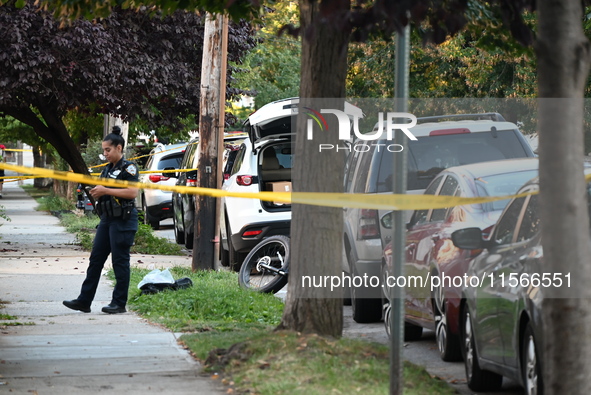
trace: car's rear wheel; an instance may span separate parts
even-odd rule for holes
[[[448,304],[444,297],[442,287],[438,287],[433,290],[433,305],[434,303],[433,312],[436,330],[436,339],[440,356],[443,361],[450,362],[460,361],[462,358],[459,339],[457,335],[450,332],[448,318]]]
[[[351,291],[351,298],[352,316],[355,322],[360,323],[369,323],[382,321],[382,309],[383,305],[382,298],[368,298],[367,295],[371,290],[365,287],[358,287],[354,286],[353,276],[352,278]],[[350,255],[349,256],[350,273],[354,274],[355,273]]]
[[[390,324],[392,305],[388,302],[383,306],[384,310],[383,316],[385,329],[388,338],[392,337],[391,336],[391,329]]]
[[[173,226],[174,230],[175,240],[177,244],[184,244],[185,241],[184,226],[182,231],[179,228],[179,222],[178,224],[176,217],[176,213],[173,217]]]
[[[495,391],[500,389],[502,384],[502,376],[496,373],[480,369],[474,338],[475,339],[469,308],[465,305],[462,311],[462,352],[464,360],[467,382],[469,388],[475,391]]]
[[[221,243],[222,235],[220,231],[220,235],[219,237],[220,241],[219,245],[220,257],[220,264],[225,267],[226,267],[230,266],[229,251],[223,248],[222,241]]]
[[[404,322],[404,341],[414,341],[422,339],[423,327],[419,326],[406,322]],[[384,323],[386,332],[389,339],[391,335],[390,321],[392,312],[392,305],[388,302],[383,306],[384,310]]]
[[[345,284],[343,287],[343,305],[346,306],[351,306],[352,303],[351,298],[351,287],[349,287],[349,284]],[[344,273],[345,276],[348,276],[348,274]]]
[[[193,249],[194,239],[194,234],[192,231],[190,232],[186,229],[188,229],[186,222],[184,225],[185,233],[185,247],[188,249]]]
[[[542,371],[537,351],[537,346],[531,325],[528,323],[524,334],[523,341],[522,364],[522,371],[525,390],[526,395],[543,395],[544,390],[543,389]]]
[[[226,224],[227,238],[228,250],[229,266],[233,269],[231,270],[239,271],[243,261],[245,258],[246,254],[238,252],[234,249],[234,246],[231,239],[230,229],[227,222]]]
[[[159,219],[151,215],[148,211],[145,199],[142,199],[142,209],[144,213],[144,224],[149,225],[155,230],[158,230],[160,227],[160,223]]]

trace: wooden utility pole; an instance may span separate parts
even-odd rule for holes
[[[227,32],[228,22],[226,17],[219,15],[215,16],[208,13],[206,17],[204,36],[200,106],[199,131],[199,158],[197,166],[198,178],[198,186],[206,188],[221,188],[221,171],[218,164],[219,153],[223,147],[225,96],[226,88],[227,48]],[[194,225],[194,243],[192,267],[193,271],[200,270],[214,269],[216,256],[215,251],[216,224],[217,218],[216,198],[198,195],[195,199],[196,205]]]

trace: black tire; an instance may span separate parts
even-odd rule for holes
[[[287,275],[276,274],[258,266],[258,262],[263,262],[278,269],[288,272],[290,257],[290,240],[288,236],[276,235],[264,239],[255,246],[246,257],[239,271],[239,284],[244,288],[266,293],[271,292],[275,293],[285,286],[288,280]]]
[[[462,360],[462,356],[460,344],[460,337],[456,334],[450,333],[447,312],[448,308],[448,304],[445,298],[441,287],[438,287],[433,290],[433,314],[435,325],[436,342],[441,359],[447,362],[456,362]]]
[[[147,208],[146,203],[144,199],[142,199],[142,209],[144,213],[144,224],[149,225],[155,230],[159,230],[160,226],[160,222],[157,218],[150,215]]]
[[[232,270],[239,271],[243,262],[245,259],[245,254],[237,252],[234,248],[234,246],[231,240],[231,236],[229,227],[226,222],[227,239],[228,247],[228,255],[230,266]]]
[[[531,325],[528,323],[524,333],[522,345],[523,345],[521,362],[522,369],[523,381],[526,395],[543,395],[544,390],[541,361],[538,355],[538,349]]]
[[[225,267],[226,267],[230,266],[229,251],[228,251],[224,249],[221,241],[222,237],[220,232],[219,240],[220,238],[219,247],[219,252],[220,264]]]
[[[406,322],[404,322],[404,335],[403,337],[404,341],[416,341],[422,339],[423,327],[419,326]],[[391,336],[391,330],[389,322],[391,315],[392,310],[391,305],[388,301],[384,306],[384,322],[386,333],[389,339]]]
[[[185,247],[188,249],[193,249],[194,240],[194,236],[193,233],[190,233],[186,232],[185,237]]]
[[[176,215],[177,214],[173,215],[173,226],[176,244],[184,244],[185,242],[185,238],[184,229],[183,231],[179,230],[179,225],[176,219]]]
[[[422,337],[423,331],[423,327],[419,326],[406,322],[405,321],[404,328],[404,341],[416,341],[421,339]]]
[[[352,312],[352,316],[355,322],[360,323],[372,323],[382,321],[382,299],[366,299],[357,297],[358,290],[356,290],[356,287],[352,287],[352,296],[351,300]]]
[[[467,383],[469,388],[477,392],[486,391],[496,391],[500,389],[502,385],[502,381],[503,377],[499,374],[481,369],[478,361],[477,350],[475,346],[473,328],[471,320],[471,315],[468,307],[465,304],[462,310],[462,335],[461,348],[465,366]]]
[[[355,322],[360,323],[372,323],[382,321],[382,310],[383,306],[381,298],[363,298],[362,295],[368,292],[367,288],[360,287],[356,287],[352,284],[350,293],[351,297],[352,317]],[[352,260],[349,255],[349,261],[350,273],[355,273],[354,269],[352,266]]]
[[[391,294],[390,289],[385,285],[387,284],[386,279],[386,267],[384,262],[382,262],[382,309],[383,313],[382,315],[386,333],[388,338],[391,338],[391,327],[390,323],[392,308],[392,303],[390,302],[390,298]]]
[[[351,295],[351,288],[347,283],[343,288],[343,305],[346,306],[351,306],[352,302]],[[348,274],[345,275],[348,276]]]
[[[390,303],[388,301],[385,305],[384,303],[384,309],[383,318],[385,329],[388,339],[392,338],[391,337],[391,335],[390,320],[392,307]]]
[[[193,227],[188,227],[186,222],[185,221],[184,215],[182,215],[183,227],[185,235],[185,248],[188,249],[193,249],[194,240],[194,236]]]

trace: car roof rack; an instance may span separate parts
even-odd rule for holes
[[[490,120],[498,122],[506,122],[505,118],[499,113],[493,112],[488,113],[464,114],[441,115],[437,116],[420,117],[416,119],[419,124],[420,123],[435,121],[440,121],[446,119],[457,119],[455,118],[478,120]]]

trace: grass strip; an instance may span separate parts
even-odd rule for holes
[[[238,286],[237,273],[225,271],[208,271],[192,272],[190,268],[182,267],[174,267],[170,269],[175,279],[189,277],[193,283],[192,287],[175,291],[168,290],[152,295],[142,295],[137,285],[150,270],[137,268],[132,268],[130,286],[129,306],[138,313],[154,322],[164,325],[171,330],[184,332],[233,331],[252,328],[257,329],[272,327],[279,323],[283,309],[283,302],[272,295],[250,292]]]
[[[142,295],[136,286],[149,270],[132,267],[129,307],[145,318],[177,332],[193,332],[182,335],[181,340],[194,356],[204,362],[208,373],[228,386],[228,393],[279,394],[349,394],[353,393],[374,394],[384,394],[389,392],[389,355],[387,346],[356,339],[330,339],[314,335],[304,335],[287,331],[273,331],[282,318],[283,302],[272,295],[247,291],[238,286],[236,273],[221,271],[205,271],[193,273],[189,268],[174,267],[170,269],[175,279],[190,277],[194,287],[175,291],[168,290],[152,295]],[[421,367],[405,362],[405,394],[455,394],[454,390],[445,382],[431,376]]]
[[[227,346],[230,341],[227,334],[191,334],[182,336],[181,341],[198,356],[203,356],[207,349],[216,345],[221,346],[210,352],[205,360],[206,370],[215,378],[222,375],[222,382],[238,393],[275,394],[346,394],[361,393],[365,395],[372,394],[385,394],[389,392],[389,355],[387,346],[360,340],[343,338],[336,340],[312,334],[308,335],[285,331],[270,332],[266,331],[234,334],[234,344]],[[445,381],[430,376],[423,368],[406,362],[404,368],[404,393],[413,395],[436,394],[453,394],[457,393]]]

